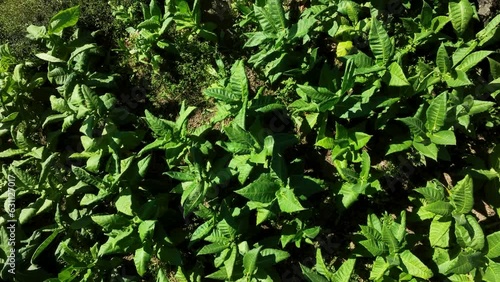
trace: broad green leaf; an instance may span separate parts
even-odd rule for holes
[[[352,281],[351,278],[351,274],[353,273],[356,261],[356,259],[347,259],[340,267],[332,276],[331,281],[346,282]]]
[[[449,72],[451,68],[451,62],[445,47],[444,43],[442,43],[439,48],[437,54],[436,60],[436,64],[441,74],[445,74]]]
[[[480,113],[485,112],[492,108],[492,107],[496,105],[496,103],[495,102],[476,100],[474,100],[474,102],[472,106],[469,110],[469,115],[474,115]]]
[[[435,201],[437,202],[430,203],[424,206],[423,209],[432,213],[443,216],[447,216],[451,215],[453,211],[453,207],[449,202],[441,201]]]
[[[485,273],[483,277],[483,281],[490,282],[500,282],[500,263],[496,263],[491,261],[488,265],[486,269]]]
[[[248,97],[248,81],[246,75],[243,61],[240,60],[233,64],[231,71],[231,75],[229,83],[229,89],[231,89],[231,92],[237,100],[245,101]]]
[[[30,261],[33,265],[35,262],[35,261],[39,256],[54,240],[62,231],[61,229],[56,229],[40,244],[38,246],[31,257]]]
[[[359,14],[361,9],[360,5],[353,1],[346,0],[342,0],[338,5],[338,12],[342,14],[347,15],[350,20],[355,24],[357,23],[359,18]]]
[[[135,251],[134,258],[134,263],[136,267],[137,273],[141,276],[145,276],[143,275],[147,272],[149,263],[151,258],[151,254],[146,251],[143,246],[143,248],[138,249]]]
[[[320,247],[316,251],[316,263],[315,268],[317,272],[325,277],[331,277],[331,275],[333,275],[328,268],[325,263],[323,259],[323,258]]]
[[[257,258],[258,260],[260,249],[263,247],[259,246],[258,248],[255,248],[247,252],[243,257],[243,261],[244,271],[246,275],[252,275],[254,272],[256,268],[257,262]]]
[[[389,67],[390,78],[389,85],[392,86],[409,86],[410,84],[407,79],[403,71],[403,70],[397,62],[393,62]]]
[[[165,137],[169,136],[173,129],[170,125],[163,120],[154,116],[154,115],[147,110],[145,112],[146,123],[147,122],[150,129],[157,135],[161,137]]]
[[[493,259],[499,257],[500,257],[500,231],[491,234],[487,236],[487,245],[488,247],[486,257]]]
[[[432,7],[425,1],[423,1],[423,4],[420,16],[420,21],[422,25],[425,29],[429,29],[431,26],[432,21],[433,11]]]
[[[461,71],[466,72],[474,67],[480,62],[494,52],[490,51],[477,51],[467,56],[456,68]]]
[[[483,255],[479,252],[470,253],[466,252],[460,252],[457,257],[450,261],[440,265],[439,266],[440,273],[447,275],[452,273],[457,274],[467,274],[475,268],[483,264]]]
[[[447,93],[445,92],[436,97],[432,100],[429,107],[426,112],[426,121],[425,125],[428,130],[433,133],[436,132],[444,125],[446,117],[447,111]]]
[[[469,247],[475,250],[479,251],[483,250],[485,243],[485,238],[484,233],[476,218],[471,215],[467,215],[466,218],[470,228],[467,229],[470,230],[472,238],[471,242],[468,247]]]
[[[294,193],[293,190],[288,188],[282,187],[276,193],[276,198],[277,198],[280,209],[282,212],[291,213],[300,211],[304,210],[304,207],[302,206],[297,198]]]
[[[431,247],[436,247],[447,248],[449,247],[450,235],[451,221],[444,221],[434,220],[431,222],[429,234],[429,239]]]
[[[369,279],[372,280],[377,281],[382,278],[385,274],[385,272],[389,269],[390,265],[390,264],[385,261],[381,256],[377,256],[374,262],[371,270]]]
[[[268,248],[263,250],[260,253],[261,257],[262,258],[258,260],[259,264],[266,265],[273,265],[285,260],[289,258],[290,254],[288,252],[281,250]]]
[[[468,174],[465,178],[458,182],[455,186],[451,191],[451,203],[454,205],[455,209],[454,213],[459,214],[465,214],[471,211],[474,204],[473,191],[473,180]]]
[[[417,136],[425,134],[425,132],[424,123],[419,119],[412,117],[406,117],[396,119],[406,124],[409,128],[412,134],[412,135]]]
[[[370,30],[369,35],[369,39],[370,47],[377,61],[381,62],[385,64],[390,60],[392,56],[394,51],[394,47],[389,36],[379,20],[372,16],[372,21]]]
[[[106,186],[102,180],[95,177],[83,169],[82,168],[73,166],[72,169],[73,173],[75,174],[78,179],[86,183],[94,186],[100,189],[104,189]]]
[[[207,221],[206,221],[202,224],[195,230],[191,236],[190,241],[191,242],[193,242],[201,239],[207,235],[211,232],[214,226],[214,220],[212,219]]]
[[[273,35],[275,36],[286,28],[286,21],[282,4],[281,4],[280,0],[268,0],[265,7],[260,7],[254,4],[254,9],[255,17],[257,18],[262,29],[267,35]]]
[[[263,43],[270,38],[263,32],[252,32],[254,33],[249,33],[244,35],[251,35],[249,39],[248,39],[243,47],[244,48],[255,47]]]
[[[412,146],[425,156],[434,160],[437,161],[438,151],[438,147],[434,144],[432,143],[426,144],[419,142],[414,141]]]
[[[429,138],[432,142],[433,143],[439,145],[456,145],[456,140],[454,132],[446,130],[447,131],[440,131],[430,134]]]
[[[156,223],[156,221],[154,220],[145,220],[139,224],[138,230],[139,236],[142,242],[145,243],[146,243],[152,240],[152,236],[153,236]]]
[[[7,150],[0,152],[0,158],[10,158],[14,156],[21,155],[27,152],[23,149],[7,149]]]
[[[498,35],[498,32],[500,24],[500,15],[496,15],[486,26],[484,29],[477,33],[476,38],[480,40],[479,45],[480,46],[486,45],[486,44],[490,42],[491,39],[495,37],[495,35]]]
[[[126,194],[121,196],[116,200],[115,204],[117,211],[129,216],[134,216],[134,214],[132,208],[132,195],[130,194]]]
[[[116,214],[100,215],[92,215],[91,217],[92,221],[93,221],[100,226],[105,230],[119,229],[121,228],[128,223],[129,223],[129,219],[127,217],[117,213]]]
[[[403,151],[408,149],[412,146],[412,142],[411,140],[407,140],[402,143],[393,143],[389,144],[389,148],[386,154],[385,155],[393,154],[394,153]],[[419,120],[417,121],[420,121],[422,123],[421,126],[423,129],[423,123]]]
[[[93,111],[97,111],[99,108],[99,102],[100,102],[99,98],[95,93],[95,92],[85,85],[81,85],[81,92],[83,96],[86,108]]]
[[[465,31],[469,24],[469,23],[473,16],[474,12],[472,5],[468,0],[453,0],[448,3],[449,14],[453,27],[457,33],[457,34],[462,35]]]
[[[262,174],[259,178],[252,183],[241,189],[235,191],[235,192],[252,201],[267,203],[271,202],[275,197],[276,192],[279,190],[279,185],[273,180],[269,174]]]
[[[108,241],[100,246],[98,254],[99,257],[110,254],[126,253],[128,251],[133,251],[129,249],[132,248],[137,242],[137,238],[134,231],[134,230],[131,226],[124,230],[120,230],[116,232],[114,237],[108,237]]]
[[[227,274],[227,276],[230,280],[232,278],[236,262],[237,255],[237,251],[238,251],[236,246],[233,246],[233,247],[229,256],[224,262],[225,269]]]
[[[35,56],[45,61],[51,62],[54,63],[65,63],[67,62],[63,60],[46,53],[38,53],[40,54],[36,54]]]
[[[452,55],[453,68],[454,68],[460,63],[470,54],[475,50],[477,46],[477,42],[476,41],[472,41],[472,42],[467,44],[460,48],[456,49]]]
[[[385,224],[382,227],[382,241],[388,246],[390,254],[396,253],[399,249],[399,243],[397,239],[394,235],[391,229]]]
[[[302,273],[308,281],[313,282],[328,282],[329,280],[318,274],[309,268],[304,266],[305,265],[300,264],[300,265],[302,272]]]
[[[412,275],[412,276],[424,279],[429,279],[433,276],[433,272],[416,256],[408,250],[406,250],[399,254],[402,262],[404,266],[404,268],[406,268],[405,272],[406,272]]]
[[[490,66],[490,72],[493,79],[494,80],[500,78],[500,62],[497,61],[493,59],[489,58],[488,59]],[[499,17],[500,19],[500,14]]]
[[[211,244],[206,245],[197,253],[197,257],[199,255],[211,254],[218,253],[226,249],[228,246],[227,244],[217,243],[213,243]]]
[[[58,33],[64,29],[68,27],[74,26],[78,22],[80,14],[80,10],[79,6],[75,6],[65,10],[61,11],[51,18],[50,22],[49,23],[49,33]]]

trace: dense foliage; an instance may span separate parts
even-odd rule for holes
[[[0,197],[4,211],[0,220],[1,280],[34,281],[431,281],[498,281],[500,274],[500,131],[500,15],[478,16],[478,6],[468,0],[435,1],[333,0],[288,1],[274,0],[247,1],[153,0],[149,2],[115,1],[85,9],[77,6],[62,9],[49,19],[34,21],[26,28],[29,46],[11,52],[12,36],[4,36],[0,49]],[[15,247],[15,277],[9,258]],[[16,220],[15,245],[9,227]],[[90,11],[101,11],[103,24]],[[0,20],[0,31],[7,26]]]

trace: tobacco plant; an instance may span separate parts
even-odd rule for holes
[[[46,26],[28,26],[27,35],[40,51],[27,58],[13,57],[7,44],[0,43],[0,197],[4,212],[0,218],[1,281],[13,281],[9,256],[15,240],[17,281],[290,281],[497,281],[500,276],[500,235],[498,231],[500,204],[500,148],[498,144],[500,76],[500,57],[498,51],[500,16],[489,17],[486,23],[477,7],[468,0],[426,1],[282,1],[276,0],[232,1],[232,27],[222,29],[206,21],[209,10],[200,0],[152,1],[112,6],[116,20],[126,24],[128,37],[110,46],[103,43],[98,31],[85,31],[78,23],[81,12],[78,5],[55,14]],[[160,109],[147,102],[133,105],[123,100],[128,84],[123,81],[137,77],[136,68],[125,72],[112,63],[121,49],[124,58],[151,66],[150,74],[164,74],[177,64],[175,54],[183,51],[176,36],[207,43],[222,55],[208,71],[219,80],[199,93],[203,103],[194,107],[179,99]],[[16,239],[10,241],[7,226],[16,218]],[[241,47],[227,38],[246,37]]]

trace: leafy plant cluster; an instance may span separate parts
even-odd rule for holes
[[[46,25],[29,25],[26,36],[42,50],[27,59],[14,56],[7,43],[0,45],[0,151],[2,204],[0,261],[4,262],[0,278],[13,281],[7,262],[10,251],[7,221],[16,218],[16,279],[22,281],[286,281],[291,278],[313,281],[497,281],[500,276],[500,149],[498,143],[500,76],[500,56],[495,46],[500,40],[500,14],[484,24],[477,14],[477,7],[467,0],[435,1],[385,1],[315,0],[284,4],[279,0],[231,1],[230,10],[235,25],[227,30],[208,20],[199,0],[157,1],[132,5],[109,3],[116,21],[126,27],[127,36],[113,50],[99,43],[99,32],[77,27],[82,10],[77,6],[57,12]],[[179,42],[223,50],[228,47],[224,39],[231,31],[246,40],[225,58],[215,56],[208,66],[191,72],[211,74],[213,79],[200,94],[207,108],[195,108],[179,98],[178,105],[163,113],[149,103],[124,101],[121,84],[137,74],[115,72],[107,60],[118,52],[161,75],[173,67],[187,68],[175,57],[187,53]],[[15,208],[11,208],[8,187],[15,178]]]

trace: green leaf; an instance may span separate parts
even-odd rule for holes
[[[95,177],[90,174],[83,169],[78,167],[73,166],[72,169],[73,173],[75,174],[78,179],[86,183],[94,186],[100,189],[104,189],[106,187],[103,181],[102,180]]]
[[[238,101],[242,101],[241,100],[237,95],[232,92],[226,90],[221,88],[209,88],[203,91],[204,95],[220,100],[224,102],[229,103]]]
[[[38,53],[40,54],[36,54],[35,56],[45,61],[51,62],[54,63],[65,63],[67,62],[63,60],[46,53]]]
[[[471,215],[467,215],[466,218],[468,223],[471,228],[468,229],[472,231],[472,240],[468,247],[478,251],[482,251],[484,247],[485,243],[485,238],[484,233],[476,218]]]
[[[30,260],[31,263],[34,264],[39,255],[45,250],[58,235],[58,234],[62,232],[62,230],[60,229],[56,229],[40,244],[38,246],[34,252]]]
[[[214,243],[206,245],[197,253],[197,257],[198,255],[202,255],[218,253],[226,249],[228,246],[227,244],[217,243]]]
[[[423,209],[432,213],[443,216],[447,216],[451,215],[453,211],[453,207],[449,202],[441,201],[435,201],[437,202],[430,203],[424,206]]]
[[[119,229],[123,227],[125,225],[129,223],[129,221],[127,217],[123,215],[116,213],[117,214],[99,215],[92,215],[91,217],[92,221],[93,221],[100,226],[105,230]]]
[[[263,32],[255,32],[251,33],[244,34],[246,35],[251,35],[243,47],[244,48],[256,47],[257,46],[265,42],[265,41],[269,39],[269,37]]]
[[[227,274],[227,276],[230,280],[232,278],[236,262],[237,254],[238,251],[236,246],[233,246],[233,247],[229,256],[224,262],[225,269]]]
[[[455,135],[453,131],[439,131],[435,133],[432,133],[429,137],[432,143],[439,145],[456,145],[456,140]]]
[[[320,248],[319,247],[316,251],[316,264],[315,268],[317,272],[326,277],[330,277],[334,274],[330,272],[323,259]]]
[[[256,268],[257,260],[259,256],[260,249],[263,247],[259,246],[258,248],[255,248],[249,251],[244,255],[243,259],[244,273],[247,275],[252,275],[254,272]]]
[[[255,16],[259,22],[262,29],[266,34],[275,36],[281,31],[285,30],[286,26],[286,19],[285,19],[283,7],[280,0],[268,0],[265,7],[260,7],[254,4],[254,10]]]
[[[161,119],[156,117],[151,113],[147,110],[145,112],[146,123],[147,122],[150,129],[157,135],[161,137],[171,136],[170,135],[173,129],[168,123]]]
[[[383,27],[380,21],[374,17],[372,17],[372,21],[370,30],[369,35],[369,39],[370,47],[376,59],[384,64],[386,64],[390,60],[392,56],[394,51],[394,47],[386,31]]]
[[[425,264],[420,261],[420,259],[408,250],[406,250],[401,253],[400,252],[400,257],[403,264],[406,269],[405,272],[406,272],[412,275],[412,276],[424,279],[429,279],[433,277],[433,273]]]
[[[143,275],[147,272],[149,263],[151,258],[151,254],[146,251],[143,246],[143,248],[138,249],[135,251],[134,258],[134,263],[136,267],[137,273],[141,276],[145,276]]]
[[[408,149],[412,146],[412,142],[411,140],[407,140],[402,143],[393,144],[395,143],[393,143],[389,144],[389,148],[386,154],[385,154],[386,156],[390,154],[403,151]],[[423,129],[423,123],[419,120],[422,123],[421,126]]]
[[[460,252],[458,256],[453,260],[443,264],[439,265],[440,273],[447,275],[452,273],[457,274],[467,274],[475,268],[483,264],[483,255],[479,252],[472,253],[464,252]]]
[[[486,44],[490,43],[490,40],[495,37],[498,33],[499,28],[500,24],[500,15],[498,15],[490,21],[489,22],[484,29],[477,33],[476,38],[480,40],[479,45],[480,46],[486,45]]]
[[[389,85],[392,86],[409,86],[410,84],[407,79],[403,71],[403,70],[397,62],[393,62],[389,67],[390,77]]]
[[[438,151],[438,147],[434,144],[433,143],[425,144],[420,142],[414,141],[412,146],[425,156],[434,160],[437,161]]]
[[[459,181],[451,191],[451,203],[454,205],[456,214],[464,214],[469,213],[472,209],[474,203],[473,192],[473,180],[468,174],[463,180]]]
[[[350,20],[355,24],[358,22],[358,16],[361,9],[360,5],[353,1],[346,0],[342,0],[338,5],[338,12],[342,14],[347,15]]]
[[[483,281],[490,282],[500,282],[500,263],[490,262],[487,267],[485,273],[483,277]]]
[[[469,23],[472,18],[474,13],[473,6],[468,0],[451,0],[448,6],[449,12],[449,16],[451,20],[453,27],[457,33],[457,34],[462,35],[465,31]]]
[[[156,221],[154,220],[145,220],[139,224],[138,230],[139,236],[142,242],[145,243],[146,243],[152,240],[152,236],[153,236],[156,223]]]
[[[61,11],[51,18],[50,22],[49,23],[49,33],[58,33],[64,29],[68,27],[74,26],[78,22],[80,14],[80,10],[79,6],[75,6],[65,10]]]
[[[276,193],[276,195],[280,209],[282,212],[291,213],[301,211],[305,209],[300,203],[293,191],[293,190],[288,188],[282,187]]]
[[[351,278],[351,274],[353,273],[356,261],[356,259],[349,258],[340,267],[332,276],[331,281],[346,282],[352,281]]]
[[[466,72],[477,65],[480,62],[494,52],[490,51],[477,51],[467,56],[456,68],[457,69]]]
[[[433,13],[433,9],[432,8],[427,2],[423,1],[423,5],[420,16],[420,21],[422,25],[425,29],[429,29],[431,26]]]
[[[437,54],[436,60],[436,64],[441,74],[445,74],[449,72],[451,68],[451,62],[443,42],[439,48]]]
[[[500,257],[500,231],[491,234],[487,236],[486,241],[487,239],[487,244],[488,248],[487,252],[486,257],[493,259],[499,257]]]
[[[436,132],[444,125],[446,117],[447,111],[447,93],[443,91],[443,93],[434,98],[431,102],[429,107],[426,112],[426,122],[425,124],[427,129],[431,132]]]
[[[311,282],[326,282],[330,281],[328,280],[322,276],[316,273],[312,270],[311,269],[304,266],[305,265],[300,264],[300,265],[302,272],[307,280]]]
[[[469,115],[474,115],[480,113],[485,112],[492,108],[492,107],[496,105],[496,103],[495,102],[476,100],[475,99],[472,106],[469,110]]]
[[[450,235],[451,221],[444,221],[434,220],[431,222],[429,234],[429,239],[431,247],[436,247],[447,248],[449,247]]]
[[[0,158],[10,158],[17,155],[21,155],[25,153],[26,153],[26,151],[22,149],[7,149],[7,150],[0,152]]]
[[[412,135],[417,136],[425,134],[425,131],[424,124],[420,119],[412,117],[406,117],[396,119],[406,124],[409,128],[412,134]]]
[[[100,103],[99,97],[87,86],[82,84],[81,88],[81,92],[83,96],[86,108],[93,111],[97,111],[99,108],[99,101]]]
[[[279,190],[279,185],[273,180],[269,174],[262,174],[259,178],[252,183],[241,189],[234,192],[252,201],[267,203],[271,202],[275,197],[276,192]]]
[[[377,256],[374,262],[371,270],[369,279],[372,280],[377,281],[382,278],[385,274],[386,271],[390,268],[390,264],[384,260],[381,256]]]
[[[382,227],[382,240],[388,247],[391,254],[396,253],[399,249],[399,243],[389,226],[386,224],[385,223]]]

